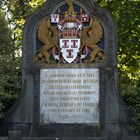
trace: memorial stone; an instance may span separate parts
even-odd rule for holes
[[[9,112],[7,116],[4,120],[4,124],[3,133],[10,132],[10,137],[12,134],[12,130],[16,135],[16,131],[24,137],[39,137],[51,139],[77,139],[84,140],[88,139],[109,140],[119,140],[129,134],[126,127],[128,123],[127,112],[127,108],[120,97],[118,91],[117,58],[117,53],[116,30],[115,23],[110,14],[104,9],[97,6],[93,0],[47,0],[43,7],[32,14],[27,20],[24,28],[23,41],[23,60],[22,83],[22,92],[20,98],[14,106]]]

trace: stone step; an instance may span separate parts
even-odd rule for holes
[[[19,140],[111,140],[109,139],[104,137],[84,137],[86,138],[80,137],[64,137],[60,138],[52,137],[23,137]],[[110,139],[112,140],[140,140],[140,136],[130,136],[126,137],[121,137],[121,139],[120,139],[114,138],[116,139]],[[13,139],[6,137],[0,137],[0,140],[17,140],[19,139],[14,139],[13,137]]]
[[[140,140],[140,136],[129,136],[127,137],[122,137],[121,140]]]
[[[56,138],[50,137],[52,138],[47,138],[43,137],[45,138],[41,137],[43,138],[39,137],[23,137],[22,140],[108,140],[106,138],[102,137],[84,137],[86,138],[80,137],[66,137],[58,138],[54,137]]]
[[[8,137],[0,137],[0,140],[8,140]]]

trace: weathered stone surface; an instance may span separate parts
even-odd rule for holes
[[[41,70],[40,79],[40,122],[41,124],[50,123],[65,123],[69,124],[76,123],[94,123],[99,125],[99,107],[98,109],[99,103],[99,70],[94,68],[95,69],[73,69],[75,70],[68,68],[70,69],[43,69]]]
[[[0,137],[0,140],[8,140],[8,137]]]
[[[115,140],[114,138],[110,139],[109,137],[109,139],[106,137],[21,137],[21,140]],[[140,136],[126,136],[128,137],[124,137],[116,138],[116,140],[138,140],[140,139]],[[9,137],[0,137],[0,140],[11,140],[7,138]],[[18,139],[13,139],[16,140],[20,140]]]
[[[21,131],[9,131],[8,140],[22,140],[21,133]]]

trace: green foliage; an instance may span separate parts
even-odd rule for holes
[[[22,43],[22,37],[23,29],[25,21],[31,13],[42,5],[42,3],[46,0],[25,0],[27,1],[19,0],[10,0],[8,4],[7,2],[7,7],[9,9],[5,12],[8,12],[10,14],[11,18],[9,18],[9,24],[11,25],[12,29],[12,34],[14,46],[17,52],[20,52],[21,51]]]
[[[11,44],[11,36],[9,28],[8,30],[8,25],[6,21],[3,13],[1,11],[0,13],[0,28],[1,26],[0,31],[0,55],[9,53],[10,55],[11,50],[11,46],[10,48]]]
[[[0,4],[0,6],[4,13],[0,12],[0,67],[0,95],[0,119],[3,118],[4,114],[11,106],[15,101],[19,95],[21,90],[21,57],[22,37],[22,32],[25,21],[30,14],[38,7],[43,3],[43,0],[25,0],[27,1],[19,0],[15,0],[17,1],[11,0],[2,0]],[[5,15],[6,16],[8,20],[5,19]],[[9,26],[10,28],[7,27]]]
[[[123,96],[124,99],[127,104],[132,111],[133,125],[131,127],[133,131],[134,129],[136,133],[140,134],[140,79],[137,83],[136,90],[135,92],[130,92],[130,94],[127,94]]]
[[[10,106],[14,103],[20,91],[20,87],[19,82],[21,73],[20,75],[19,71],[19,58],[16,58],[15,55],[15,51],[13,45],[11,36],[11,32],[9,28],[8,29],[8,24],[6,20],[5,19],[4,15],[1,11],[0,14],[0,86],[0,118],[2,118],[4,114],[4,112],[8,110]]]
[[[126,0],[107,0],[109,1],[103,0],[97,0],[99,4],[110,11],[115,19],[117,23],[118,41],[119,50],[118,53],[119,53],[118,56],[119,63],[118,67],[120,71],[121,77],[127,78],[131,80],[136,80],[140,79],[140,46],[140,17],[139,19],[140,11],[139,6],[140,4],[140,0],[134,0],[130,1]]]
[[[119,46],[118,54],[118,58],[119,62],[118,66],[119,72],[119,90],[124,100],[128,106],[133,112],[133,117],[134,125],[132,126],[134,130],[138,133],[140,133],[140,93],[136,90],[139,88],[140,72],[140,17],[139,19],[140,11],[140,0],[130,0],[132,1],[124,0],[97,0],[98,4],[103,7],[107,9],[111,12],[117,23],[118,41],[118,48]]]

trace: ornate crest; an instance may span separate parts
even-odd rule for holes
[[[66,3],[67,7],[67,11],[63,12],[60,12],[64,10],[62,9],[58,9],[56,13],[52,14],[51,15],[51,19],[41,21],[41,22],[38,29],[38,36],[39,40],[43,43],[43,45],[37,53],[36,56],[37,61],[43,61],[46,63],[58,62],[61,63],[78,63],[93,62],[97,59],[103,60],[104,58],[104,51],[96,44],[102,39],[103,35],[103,31],[101,26],[98,20],[96,19],[90,18],[88,14],[80,7],[80,8],[77,13],[74,8],[74,4],[72,0],[67,0]]]

